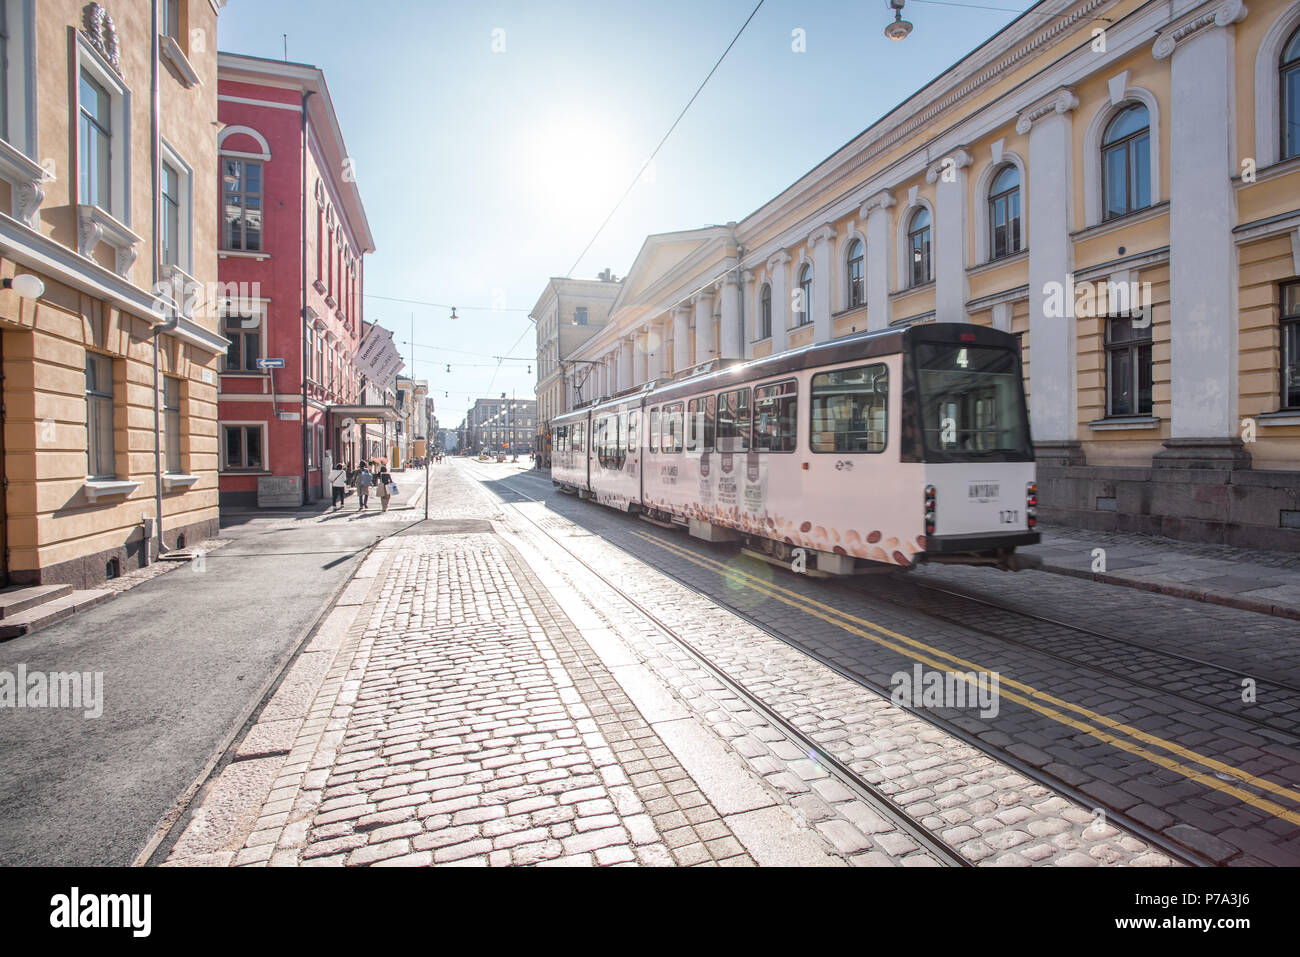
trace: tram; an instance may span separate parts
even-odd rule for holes
[[[721,368],[711,363],[682,378],[655,381],[562,415],[552,420],[552,481],[558,489],[664,524],[679,525],[707,541],[736,540],[771,561],[835,576],[933,561],[1017,568],[1015,548],[1036,543],[1037,488],[1018,343],[1009,333],[965,323],[934,323],[863,333]]]

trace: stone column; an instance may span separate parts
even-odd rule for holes
[[[1248,12],[1240,0],[1229,0],[1218,7],[1212,19],[1200,18],[1186,25],[1178,21],[1156,39],[1152,52],[1157,59],[1171,57],[1170,190],[1171,437],[1154,463],[1159,466],[1238,468],[1250,466],[1250,457],[1236,433],[1238,400],[1238,270],[1232,230],[1237,221],[1235,194],[1231,180],[1235,172],[1233,107],[1234,27]]]
[[[633,384],[640,385],[647,381],[649,372],[648,351],[648,330],[645,326],[633,334],[632,339],[634,346],[634,375]]]
[[[741,332],[743,356],[746,360],[753,358],[753,343],[755,336],[759,305],[755,293],[756,286],[753,273],[747,270],[742,272],[741,279],[740,299],[741,305]]]
[[[629,387],[633,384],[633,377],[634,373],[633,360],[634,346],[631,338],[626,337],[620,340],[617,373],[617,384],[616,391],[620,391]]]
[[[695,327],[695,350],[694,365],[714,359],[714,347],[712,309],[714,294],[711,289],[697,294],[693,299]]]
[[[867,318],[867,329],[872,331],[887,328],[892,317],[890,295],[890,272],[892,260],[891,226],[889,210],[896,204],[893,194],[886,190],[881,190],[867,199],[859,210],[859,215],[864,224],[866,238],[865,265],[866,300],[868,309]]]
[[[647,355],[647,381],[658,379],[663,376],[663,369],[664,353],[666,345],[662,334],[662,328],[658,322],[654,321],[649,324],[647,331],[646,345]]]
[[[926,176],[927,183],[936,184],[933,261],[936,279],[936,320],[940,322],[959,322],[968,320],[965,304],[968,298],[968,286],[966,274],[967,202],[967,168],[974,159],[966,149],[958,148],[928,168]]]
[[[689,308],[685,305],[679,305],[672,311],[673,321],[673,372],[681,372],[690,366],[690,348],[689,342],[690,332],[690,315]]]
[[[823,342],[834,338],[831,319],[834,275],[834,239],[837,233],[832,225],[825,224],[809,236],[809,244],[812,250],[813,268],[813,289],[811,309],[814,342]]]
[[[1042,465],[1083,464],[1083,458],[1077,435],[1076,320],[1054,314],[1053,293],[1058,300],[1074,265],[1071,239],[1073,178],[1070,112],[1079,104],[1071,90],[1062,87],[1019,114],[1016,132],[1029,135],[1027,234],[1033,237],[1029,255],[1030,346],[1032,357],[1029,388],[1032,431]]]
[[[745,338],[741,315],[740,286],[733,271],[729,271],[722,281],[721,288],[720,347],[721,357],[725,359],[743,359],[745,354],[744,343]]]
[[[792,258],[783,250],[767,262],[772,290],[772,355],[788,350],[788,330],[791,322],[789,284],[789,265]]]

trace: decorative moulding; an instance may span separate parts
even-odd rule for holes
[[[177,71],[186,87],[192,88],[201,84],[201,79],[188,60],[180,46],[174,38],[168,35],[159,35],[160,54],[169,61]]]
[[[81,31],[93,48],[98,52],[117,75],[123,77],[120,65],[119,45],[114,23],[112,18],[100,3],[89,3],[83,9],[83,26]]]
[[[859,210],[859,218],[866,220],[874,210],[887,210],[897,204],[893,195],[889,190],[881,190],[866,198]]]
[[[926,173],[926,180],[929,185],[937,182],[946,168],[950,167],[959,170],[969,166],[973,163],[973,155],[963,147],[959,147],[928,167]]]
[[[1152,54],[1157,59],[1165,59],[1172,55],[1178,43],[1211,26],[1225,27],[1244,20],[1249,11],[1241,0],[1227,0],[1208,11],[1192,13],[1175,19],[1159,29],[1157,38],[1152,47]]]
[[[836,234],[836,229],[828,222],[810,234],[808,242],[810,246],[815,246],[822,242],[827,242],[835,238]]]
[[[142,238],[100,207],[91,205],[78,205],[79,228],[78,233],[78,250],[81,255],[90,258],[96,246],[102,241],[116,249],[115,272],[123,278],[129,279],[131,270],[138,253],[137,248],[143,242]]]
[[[193,485],[197,482],[199,477],[196,475],[177,473],[164,473],[163,478],[163,484],[165,489],[169,491],[175,488],[187,488]]]
[[[141,483],[134,481],[112,480],[88,480],[83,485],[83,490],[88,500],[93,503],[102,497],[115,496],[130,496],[139,488]]]
[[[1016,125],[1017,134],[1024,135],[1029,133],[1035,121],[1042,117],[1053,113],[1062,115],[1079,107],[1079,100],[1070,88],[1061,87],[1024,110],[1019,114]]]
[[[5,141],[0,138],[0,177],[11,184],[13,217],[30,227],[35,229],[39,222],[39,209],[45,197],[43,183],[48,179],[45,168]]]

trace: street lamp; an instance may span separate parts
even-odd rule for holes
[[[904,6],[905,0],[889,0],[890,6],[894,11],[895,16],[894,21],[888,24],[884,31],[885,36],[892,41],[900,41],[906,38],[914,27],[909,21],[902,19],[902,10]]]

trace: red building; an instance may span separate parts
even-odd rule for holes
[[[350,467],[362,457],[362,424],[387,421],[392,410],[365,408],[355,359],[363,333],[364,255],[374,250],[374,242],[323,73],[314,66],[221,53],[218,62],[220,208],[218,273],[225,307],[221,331],[231,343],[220,374],[219,417],[220,505],[293,505],[321,495],[326,463],[339,460]]]

